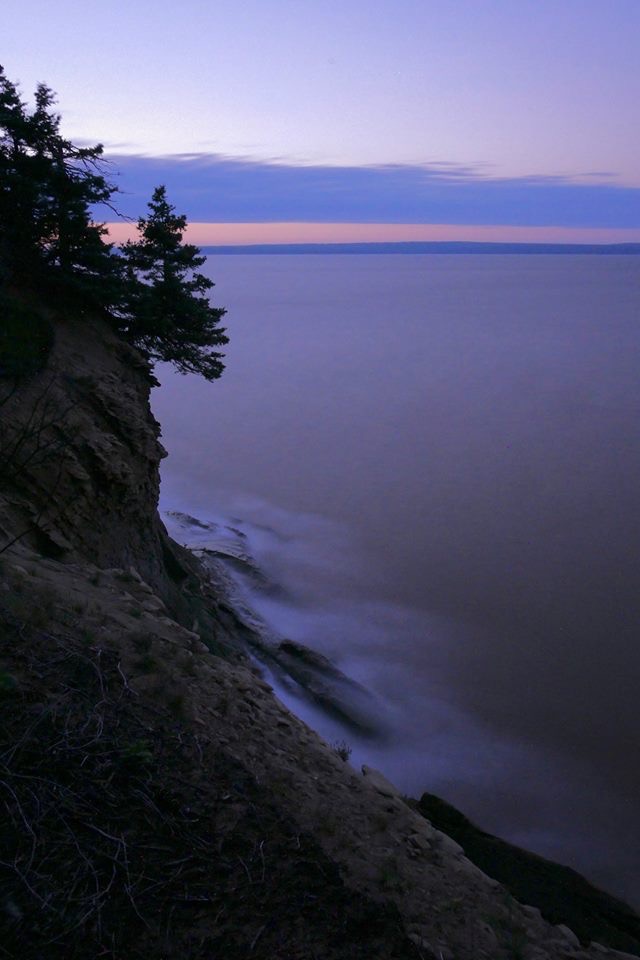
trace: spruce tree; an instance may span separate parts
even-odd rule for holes
[[[35,109],[29,111],[15,86],[0,67],[0,267],[0,281],[38,287],[51,280],[68,293],[80,293],[94,306],[109,307],[117,297],[116,275],[121,267],[119,259],[112,255],[112,246],[104,241],[105,228],[93,220],[93,207],[108,204],[118,189],[104,177],[103,146],[79,147],[61,135],[59,114],[54,110],[55,95],[45,84],[39,84],[35,93]]]
[[[101,314],[112,326],[153,360],[170,361],[182,372],[195,372],[212,381],[225,369],[218,348],[229,341],[219,324],[226,310],[211,306],[206,293],[214,286],[198,269],[206,261],[195,246],[182,242],[187,218],[177,215],[162,186],[157,188],[149,205],[149,215],[138,220],[139,240],[126,244],[119,257],[105,240],[106,228],[93,220],[93,211],[98,204],[110,206],[117,189],[104,175],[103,146],[78,147],[62,135],[53,92],[44,84],[37,85],[34,109],[28,109],[16,85],[9,81],[0,65],[0,327],[7,327],[0,349],[5,355],[9,331],[23,325],[34,327],[23,304],[25,292],[47,294],[58,306],[71,305],[77,316],[89,311]],[[10,368],[0,362],[0,377]]]
[[[206,260],[195,245],[183,243],[187,217],[175,214],[175,208],[168,202],[165,186],[157,186],[149,204],[149,215],[138,220],[139,240],[126,243],[122,250],[128,286],[128,303],[121,327],[127,338],[151,359],[170,362],[182,373],[196,373],[211,381],[218,378],[224,369],[223,356],[216,348],[229,342],[224,330],[218,325],[226,310],[210,305],[207,293],[215,284],[197,270]]]
[[[0,283],[9,283],[22,265],[27,273],[34,268],[40,253],[36,215],[38,188],[30,146],[31,128],[31,118],[15,84],[10,81],[0,65]]]

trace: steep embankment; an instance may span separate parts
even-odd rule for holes
[[[1,800],[5,812],[0,840],[1,948],[12,957],[122,957],[381,958],[554,960],[621,956],[601,947],[583,948],[571,930],[544,922],[535,908],[522,906],[466,859],[459,846],[408,805],[375,770],[361,776],[280,704],[244,654],[233,614],[207,581],[201,565],[168,538],[156,514],[161,449],[148,402],[150,375],[142,360],[99,325],[57,321],[55,346],[47,367],[2,406],[4,466],[0,488],[0,533],[3,544],[23,533],[2,557],[0,600]]]
[[[0,471],[0,533],[5,543],[19,534],[18,548],[31,547],[38,555],[53,559],[90,561],[99,568],[134,568],[153,589],[180,623],[191,626],[197,618],[200,630],[213,640],[211,612],[216,610],[215,596],[201,576],[200,564],[169,538],[157,512],[159,489],[159,465],[165,453],[159,441],[160,428],[150,412],[149,395],[154,378],[144,359],[99,321],[56,319],[54,344],[45,368],[16,391],[4,390],[7,401],[0,408],[0,454],[9,464]],[[224,611],[217,611],[216,634],[220,641],[238,647],[232,635],[224,630]]]

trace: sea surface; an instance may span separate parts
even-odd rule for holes
[[[330,255],[209,257],[205,269],[215,282],[214,303],[228,307],[227,370],[216,384],[161,368],[152,401],[169,455],[162,470],[162,506],[236,527],[274,590],[246,589],[256,610],[280,635],[303,642],[329,657],[377,698],[386,733],[380,739],[363,738],[288,689],[277,692],[330,741],[348,741],[354,765],[365,761],[381,769],[409,795],[433,791],[456,805],[483,828],[573,867],[640,907],[640,257],[624,256]]]

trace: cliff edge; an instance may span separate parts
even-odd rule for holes
[[[0,952],[12,957],[268,958],[474,960],[593,960],[626,956],[601,945],[584,945],[568,927],[546,923],[536,908],[521,904],[467,859],[461,847],[406,802],[396,788],[374,769],[358,773],[280,703],[246,653],[234,613],[211,584],[198,560],[170,540],[157,514],[161,444],[148,402],[152,375],[144,359],[97,322],[49,316],[55,336],[46,363],[32,378],[0,395],[0,797],[3,808],[0,832]]]

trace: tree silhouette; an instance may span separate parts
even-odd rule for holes
[[[152,359],[172,362],[181,373],[195,372],[210,380],[218,378],[224,369],[223,356],[216,348],[229,342],[224,329],[218,326],[225,309],[211,306],[206,294],[215,284],[197,270],[206,260],[194,245],[182,243],[187,217],[175,214],[175,209],[167,200],[165,186],[157,186],[149,204],[149,215],[138,220],[139,240],[126,243],[123,252],[128,289],[127,307],[122,326],[126,337]]]
[[[103,146],[79,147],[63,137],[60,131],[60,116],[54,111],[55,95],[45,84],[39,84],[35,93],[35,109],[29,112],[15,85],[9,81],[0,66],[0,222],[2,229],[0,252],[0,281],[36,287],[44,280],[55,280],[69,291],[79,291],[99,306],[108,306],[117,299],[116,276],[120,268],[119,259],[112,255],[112,246],[104,241],[105,227],[93,221],[92,208],[100,204],[110,205],[117,188],[104,177]]]
[[[27,272],[34,267],[39,251],[37,213],[38,182],[35,173],[32,154],[28,148],[31,132],[31,121],[15,84],[8,79],[0,66],[0,226],[0,280],[7,283],[13,279],[22,265]]]
[[[198,271],[205,259],[194,245],[182,243],[187,218],[176,214],[163,186],[156,189],[149,205],[149,214],[138,221],[139,240],[127,243],[119,256],[105,239],[106,227],[93,219],[93,210],[100,205],[111,207],[116,188],[106,177],[102,146],[78,147],[62,135],[53,91],[42,83],[36,88],[34,109],[29,109],[0,65],[0,327],[24,321],[29,326],[27,303],[46,297],[59,308],[71,306],[77,317],[89,312],[100,314],[121,334],[153,360],[169,361],[183,373],[195,372],[212,381],[225,369],[218,348],[229,341],[219,323],[226,310],[211,306],[207,296],[214,283]],[[0,378],[10,375],[15,363],[7,354],[8,336],[0,337]],[[18,358],[29,367],[29,356]]]

